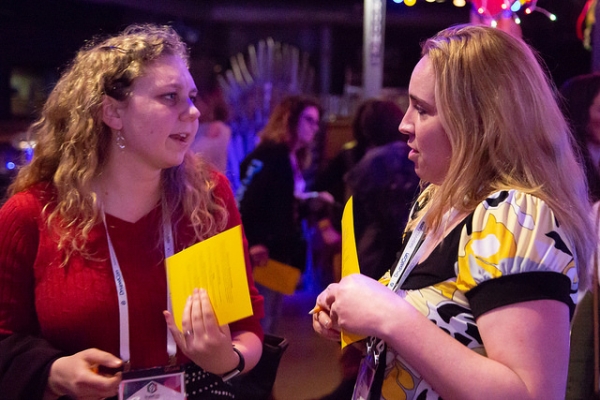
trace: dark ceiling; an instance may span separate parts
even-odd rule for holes
[[[117,32],[129,24],[139,22],[172,23],[185,38],[189,39],[193,54],[210,59],[226,68],[229,58],[261,39],[268,37],[297,46],[302,50],[310,53],[318,69],[321,34],[325,26],[330,30],[332,40],[331,71],[333,92],[340,92],[347,69],[361,69],[362,21],[362,0],[98,0],[0,0],[0,81],[7,78],[14,67],[33,70],[45,74],[57,74],[82,44],[93,36]],[[413,8],[387,0],[386,37],[386,68],[384,86],[406,86],[413,65],[418,59],[420,41],[441,29],[453,24],[469,22],[469,9],[453,7],[450,0],[440,3],[430,3],[419,0]],[[586,0],[538,0],[538,5],[556,14],[559,20],[551,22],[541,12],[521,17],[524,38],[540,51],[558,85],[569,77],[589,70],[590,55],[576,38],[575,21]],[[0,82],[0,104],[3,95]],[[5,118],[2,114],[0,106],[0,119]]]

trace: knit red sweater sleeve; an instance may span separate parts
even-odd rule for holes
[[[254,315],[231,324],[230,328],[232,332],[241,331],[249,331],[255,333],[262,341],[263,337],[263,331],[259,320],[264,317],[263,299],[256,288],[252,276],[252,270],[249,256],[247,239],[243,232],[243,241],[246,269],[250,294]],[[229,214],[228,222],[226,228],[228,229],[242,224],[241,217],[236,205],[234,197],[228,181],[224,175],[217,173],[218,184],[215,190],[215,195],[223,200]]]
[[[39,237],[38,225],[40,222],[42,209],[39,201],[29,192],[15,194],[0,208],[0,272],[0,335],[5,336],[14,333],[37,334],[39,330],[35,309],[34,292],[34,277],[33,266],[37,252]]]

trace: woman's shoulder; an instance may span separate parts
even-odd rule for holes
[[[542,199],[533,194],[516,189],[501,190],[491,194],[476,207],[474,213],[491,213],[499,215],[510,214],[517,216],[519,221],[525,221],[530,218],[534,220],[538,219],[542,214],[554,214],[549,205]]]
[[[560,225],[553,211],[545,201],[533,194],[511,189],[499,191],[491,195],[481,203],[477,207],[467,220],[466,233],[469,242],[477,247],[486,247],[488,252],[492,249],[502,249],[507,252],[504,256],[511,259],[534,260],[528,264],[540,266],[560,264],[562,268],[573,260],[572,241]],[[547,258],[554,258],[553,262]]]
[[[478,205],[470,216],[470,232],[496,232],[500,231],[508,233],[515,238],[545,235],[558,239],[564,235],[553,211],[544,200],[532,194],[516,189],[499,190],[490,195]]]
[[[288,157],[290,152],[288,146],[283,143],[277,143],[269,141],[265,141],[258,144],[248,157],[261,158],[269,158]]]
[[[50,183],[43,182],[35,184],[24,190],[14,194],[7,199],[0,210],[1,219],[6,223],[10,221],[22,221],[18,223],[24,223],[25,220],[37,219],[45,208],[54,203],[56,199],[56,188]]]
[[[14,194],[8,198],[5,204],[18,204],[26,207],[30,207],[36,204],[44,206],[55,201],[57,194],[55,186],[49,182],[39,182],[27,188]]]
[[[574,259],[573,242],[561,227],[549,205],[542,199],[533,194],[514,189],[497,191],[487,197],[466,220],[461,232],[457,267],[459,280],[466,291],[483,282],[506,276],[512,277],[508,284],[528,284],[521,290],[530,290],[534,281],[541,287],[551,287],[559,281],[566,299],[577,290],[577,270]],[[560,277],[546,272],[557,273],[565,277]],[[537,273],[524,275],[521,273]]]
[[[285,167],[285,166],[290,165],[290,153],[288,148],[284,143],[262,142],[251,152],[247,155],[241,165],[243,171],[252,163],[256,164],[258,160],[262,167],[273,168]]]

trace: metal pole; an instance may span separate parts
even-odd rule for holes
[[[364,17],[363,40],[363,98],[366,99],[379,96],[382,88],[384,59],[384,46],[385,26],[386,4],[385,0],[364,0]]]
[[[331,26],[327,25],[321,27],[320,66],[320,94],[329,94],[331,90],[331,69],[332,37]]]

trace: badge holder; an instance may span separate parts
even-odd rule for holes
[[[367,351],[366,355],[361,362],[352,398],[352,400],[369,400],[372,386],[376,376],[377,369],[379,365],[381,355],[385,349],[385,342],[374,337],[370,337],[367,343]]]
[[[180,364],[175,366],[159,367],[147,369],[123,372],[123,378],[119,386],[119,400],[142,400],[146,399],[159,400],[185,400],[186,396],[184,370]]]

